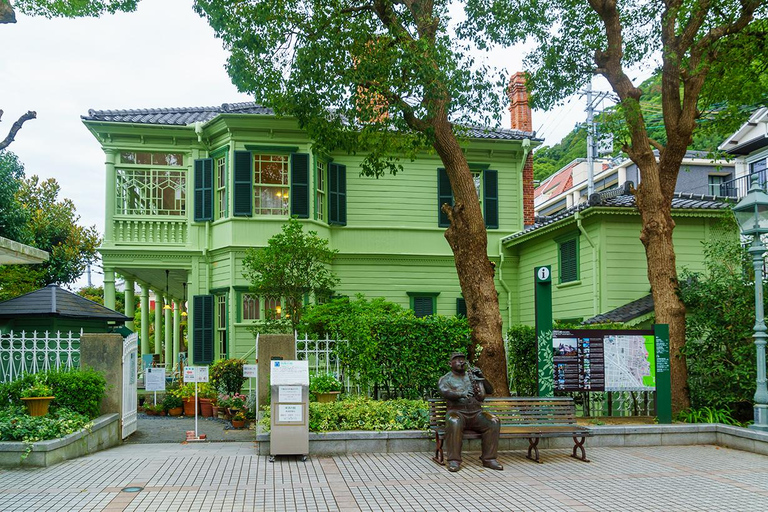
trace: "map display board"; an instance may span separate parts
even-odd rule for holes
[[[554,330],[553,335],[553,357],[554,389],[560,391],[655,391],[655,356],[653,331],[607,330]]]

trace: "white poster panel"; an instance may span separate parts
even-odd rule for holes
[[[184,368],[184,382],[196,382],[200,383],[209,381],[209,370],[207,366],[189,366]]]
[[[165,372],[164,368],[147,368],[145,371],[145,390],[149,392],[160,391],[165,391],[166,387]]]
[[[309,385],[309,381],[308,362],[295,360],[271,360],[270,377],[271,385]]]
[[[254,365],[245,364],[244,366],[243,364],[243,376],[246,378],[257,378],[258,376],[258,365],[254,364]]]
[[[279,404],[278,409],[278,422],[303,422],[303,404]]]
[[[302,403],[302,386],[278,386],[278,402],[283,403]]]

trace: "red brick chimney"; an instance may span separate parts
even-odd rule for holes
[[[528,103],[528,92],[525,85],[525,74],[522,72],[517,72],[511,76],[508,91],[508,95],[510,100],[511,128],[517,130],[529,133],[533,132],[532,125],[532,116],[531,109]],[[523,205],[524,225],[529,226],[534,224],[534,195],[533,172],[533,164],[532,153],[529,153],[526,160],[523,170]]]

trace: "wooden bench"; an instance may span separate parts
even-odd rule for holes
[[[580,426],[576,423],[575,408],[572,398],[568,397],[487,397],[482,406],[484,410],[497,416],[501,423],[500,438],[526,438],[529,442],[527,458],[540,463],[538,445],[541,438],[550,437],[572,437],[574,441],[572,456],[587,463],[584,445],[585,439],[593,434],[588,428]],[[446,403],[444,399],[429,399],[430,428],[435,434],[436,448],[433,460],[439,464],[444,465],[443,442],[445,434],[445,425]],[[464,430],[463,439],[481,439],[481,434],[474,431]],[[577,457],[577,449],[581,451]]]

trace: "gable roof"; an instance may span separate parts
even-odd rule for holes
[[[501,242],[507,242],[516,239],[547,226],[568,218],[579,212],[595,207],[636,208],[635,197],[630,191],[634,184],[629,181],[622,187],[593,194],[587,202],[583,202],[550,216],[537,216],[533,225],[527,227],[523,230],[503,238]],[[675,193],[672,200],[672,210],[726,210],[732,208],[728,198],[698,194]]]
[[[607,312],[582,321],[582,324],[621,323],[626,323],[637,318],[644,316],[654,311],[654,302],[651,294],[648,295]]]
[[[110,320],[122,322],[129,321],[129,317],[54,285],[49,285],[43,288],[6,301],[0,302],[0,318],[10,318],[36,316],[54,316],[87,319],[93,319]]]
[[[760,123],[768,123],[768,107],[761,107],[755,111],[745,123],[733,134],[720,144],[719,149],[733,155],[743,156],[768,145],[768,136],[764,128],[757,130]]]
[[[224,103],[218,106],[138,109],[120,110],[99,110],[89,109],[87,116],[81,116],[81,120],[88,121],[175,126],[185,126],[198,122],[207,122],[221,114],[244,114],[270,116],[275,112],[270,108],[259,105],[254,102],[241,102],[239,103]],[[535,139],[535,133],[508,129],[499,129],[477,126],[468,126],[467,131],[468,137],[483,139],[516,140],[530,139],[538,141],[543,139]]]

